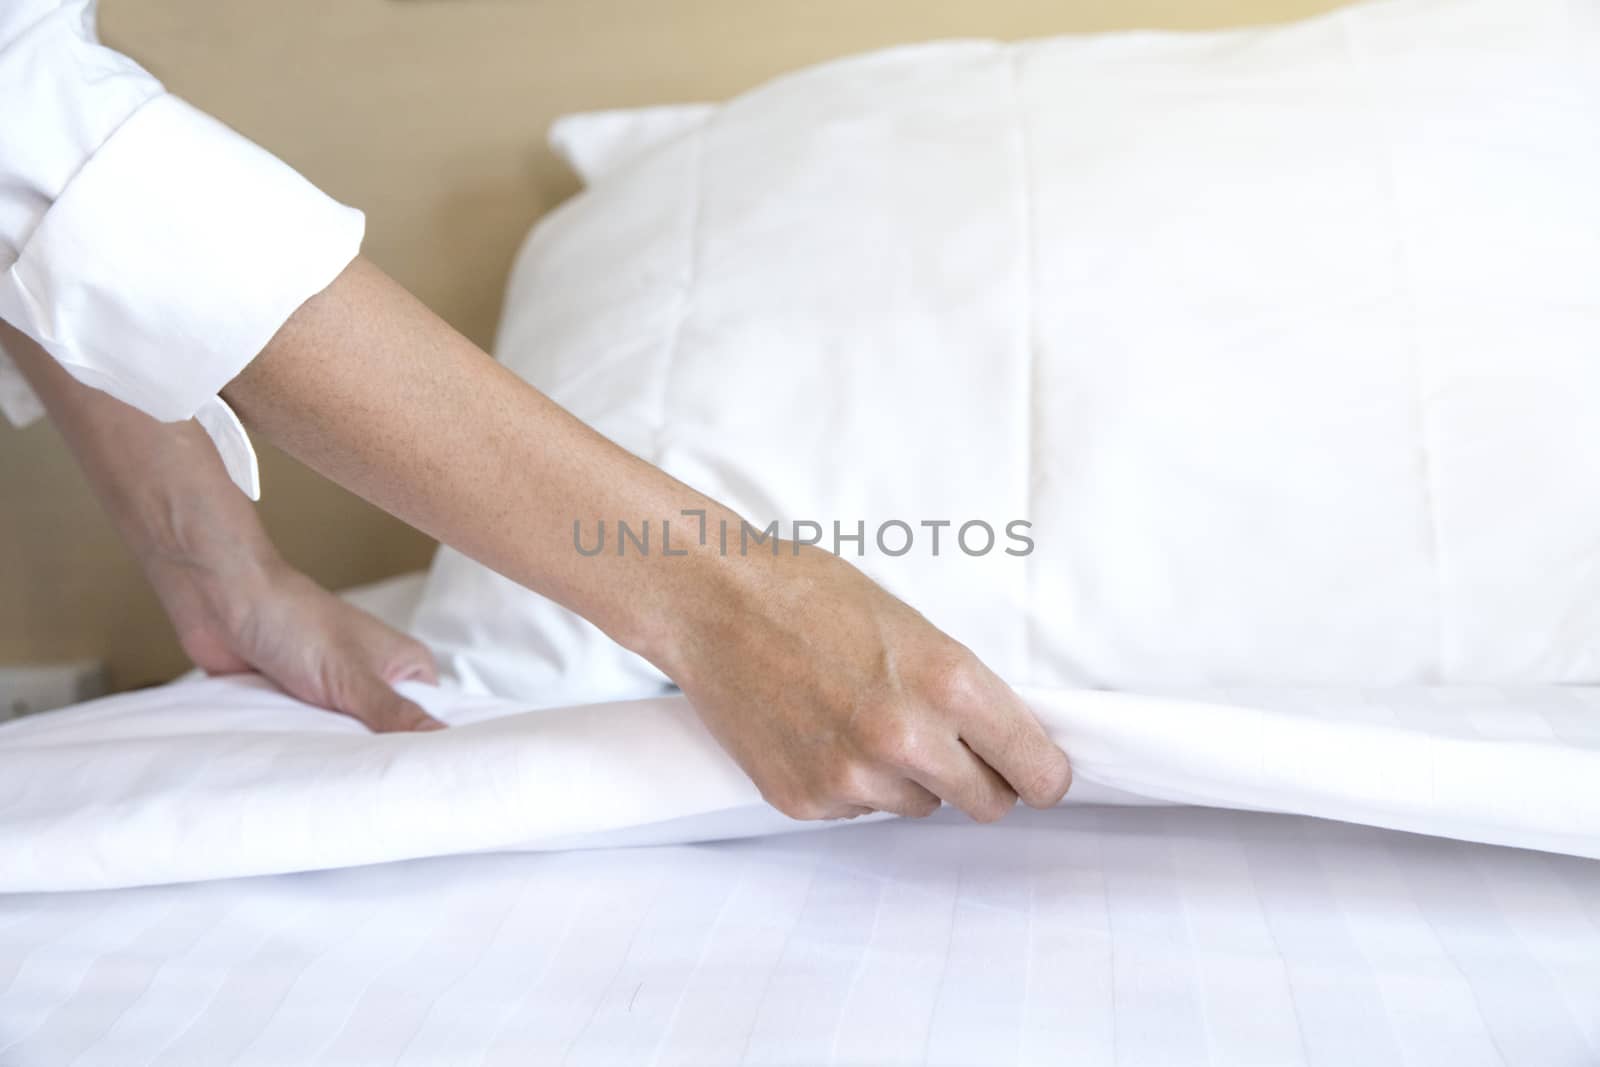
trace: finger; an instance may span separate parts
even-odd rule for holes
[[[874,809],[863,806],[852,806],[841,809],[837,814],[828,816],[824,821],[847,821],[872,813]]]
[[[1015,806],[1017,795],[1004,779],[960,741],[953,738],[949,743],[927,751],[920,766],[908,769],[912,778],[927,791],[964,812],[976,821],[988,823],[998,820]]]
[[[1050,808],[1059,803],[1071,785],[1071,767],[1065,752],[1051,740],[1031,710],[1011,688],[985,668],[979,667],[977,685],[955,710],[958,733],[974,754],[1002,777],[1023,801],[1033,808]]]
[[[391,686],[375,675],[363,675],[349,688],[347,697],[335,709],[360,721],[375,733],[416,732],[444,729],[445,724],[429,715],[417,704],[399,695]]]
[[[401,653],[392,660],[389,668],[384,674],[384,678],[391,683],[397,683],[403,681],[417,681],[431,685],[437,685],[439,679],[436,661],[431,651],[424,644],[408,638]]]
[[[917,819],[929,816],[941,807],[941,801],[939,797],[917,782],[907,778],[898,778],[880,785],[866,801],[867,809],[888,812],[902,817]]]

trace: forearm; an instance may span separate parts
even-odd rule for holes
[[[727,588],[745,581],[752,568],[698,545],[699,521],[682,519],[685,557],[635,553],[586,558],[573,548],[573,521],[678,518],[682,509],[706,509],[708,523],[737,522],[737,516],[600,436],[457,334],[374,266],[359,258],[333,285],[301,308],[253,363],[224,392],[247,421],[297,458],[413,525],[516,581],[582,614],[629,648],[662,659],[665,630],[692,613],[722,611]]]
[[[126,543],[147,571],[162,566],[210,567],[240,569],[258,565],[272,550],[249,501],[234,487],[204,430],[196,422],[161,423],[104,393],[77,382],[34,342],[0,321],[4,343],[82,467],[96,495]]]
[[[247,420],[296,457],[406,521],[582,615],[665,670],[685,691],[705,724],[781,810],[801,818],[841,817],[877,809],[921,816],[947,800],[981,819],[997,818],[1021,796],[1036,807],[1055,804],[1071,781],[1067,761],[1015,694],[963,648],[852,567],[826,552],[724,554],[717,538],[681,537],[682,556],[657,552],[582,554],[573,543],[573,522],[680,519],[684,510],[704,510],[707,525],[738,527],[738,516],[596,434],[458,335],[369,263],[358,258],[331,286],[304,304],[224,393]],[[220,530],[254,542],[260,530],[198,427],[160,427],[104,398],[85,395],[40,353],[23,362],[111,510],[150,570],[167,550],[181,558]],[[375,723],[416,727],[421,711],[362,716],[352,703],[324,695],[319,701]],[[270,644],[301,624],[263,615],[250,628]],[[239,655],[237,640],[214,651],[224,670],[276,660]],[[367,680],[397,678],[386,653]],[[181,601],[191,584],[167,582]]]
[[[965,649],[842,560],[815,549],[790,554],[721,552],[719,538],[682,537],[683,556],[639,552],[585,556],[572,543],[574,520],[668,520],[688,509],[705,509],[707,523],[738,525],[739,517],[593,432],[455,333],[374,267],[359,258],[328,289],[304,304],[224,394],[248,419],[294,455],[375,503],[513,579],[572,609],[660,667],[682,688],[705,724],[781,811],[802,818],[844,817],[875,809],[924,816],[946,799],[979,819],[999,818],[1021,796],[1036,807],[1055,804],[1071,780],[1066,758],[1015,694]]]

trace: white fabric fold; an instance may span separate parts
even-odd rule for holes
[[[763,804],[755,788],[707,734],[682,696],[522,713],[508,703],[409,684],[404,691],[454,728],[430,734],[373,736],[349,720],[298,703],[255,679],[204,680],[110,698],[0,728],[0,891],[78,890],[334,868],[445,854],[705,840],[818,827],[788,819]],[[1114,799],[1120,791],[1164,801],[1289,812],[1600,859],[1600,693],[1588,689],[1476,689],[1232,692],[1196,699],[1060,690],[1025,690],[1023,695],[1074,759],[1077,799]]]
[[[261,487],[259,461],[247,431],[233,409],[218,395],[203,402],[194,417],[212,441],[231,481],[252,501],[260,500]]]
[[[163,89],[161,83],[132,60],[101,45],[95,35],[95,4],[87,0],[20,0],[0,7],[0,317],[35,340],[74,376],[165,422],[197,418],[216,443],[232,479],[253,498],[259,490],[251,441],[217,395],[259,352],[298,307],[329,284],[359,252],[365,225],[363,214],[332,199],[271,154]],[[0,415],[21,426],[40,417],[44,410],[6,354],[0,351]]]
[[[173,96],[163,95],[144,105],[99,149],[56,200],[0,282],[0,314],[39,342],[77,378],[165,422],[187,419],[243,369],[301,304],[331,283],[358,253],[365,226],[362,213],[330,199],[269,154]],[[185,168],[169,165],[173,158],[187,160]]]

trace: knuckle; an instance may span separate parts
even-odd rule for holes
[[[926,755],[926,732],[923,726],[904,714],[892,712],[880,717],[866,738],[864,747],[872,758],[896,767],[909,768],[920,765]]]
[[[978,700],[982,685],[982,672],[974,658],[963,650],[958,654],[951,655],[935,661],[928,669],[928,674],[924,683],[931,698],[939,706],[945,708],[957,708],[969,706]]]
[[[831,807],[843,805],[859,805],[865,802],[871,790],[870,777],[865,767],[853,760],[841,760],[829,774],[819,800]]]

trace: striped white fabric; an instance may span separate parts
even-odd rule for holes
[[[712,845],[447,858],[331,872],[89,893],[0,896],[0,1065],[543,1064],[1220,1064],[1579,1065],[1600,1062],[1600,862],[1292,817],[1188,808],[1082,808],[1018,815],[986,829],[943,814],[926,823],[885,823]]]
[[[452,728],[432,733],[374,736],[353,721],[297,702],[258,679],[237,675],[124,694],[0,727],[0,868],[0,892],[75,891],[297,872],[490,851],[681,843],[818,828],[781,817],[708,734],[683,697],[525,711],[519,704],[412,684],[401,687]],[[1459,687],[1432,689],[1212,690],[1162,695],[1023,688],[1022,694],[1072,758],[1076,778],[1068,803],[1138,799],[1306,815],[1494,844],[1600,859],[1600,689],[1576,687]]]

